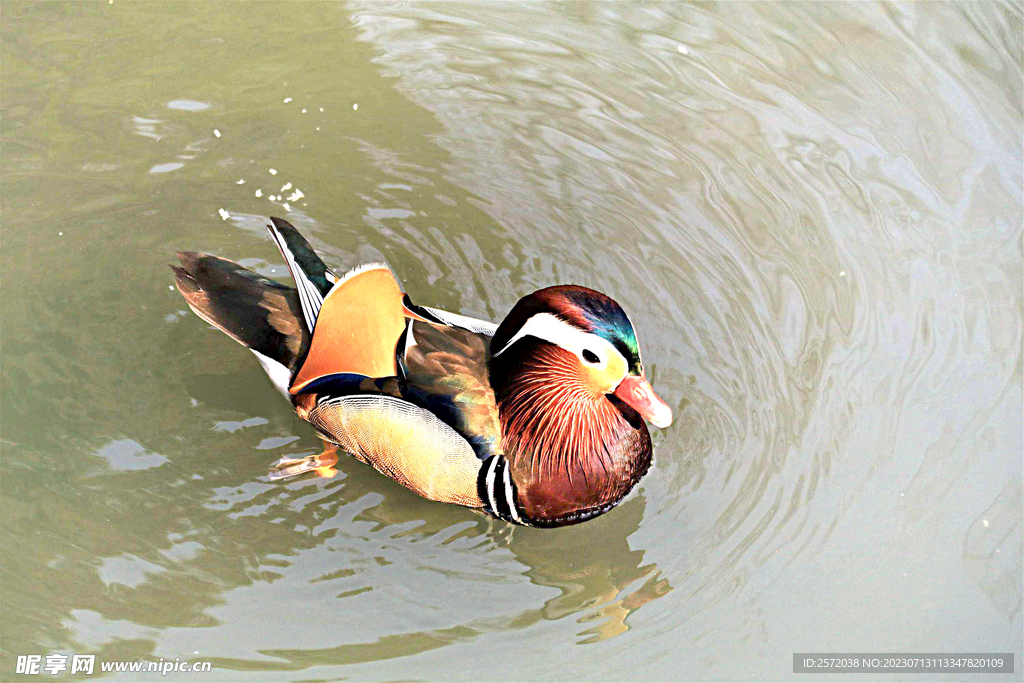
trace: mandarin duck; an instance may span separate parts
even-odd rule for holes
[[[499,325],[412,303],[387,265],[370,262],[337,278],[290,223],[273,217],[267,226],[297,286],[290,288],[216,256],[179,251],[180,267],[173,266],[177,288],[197,315],[250,349],[276,386],[328,444],[325,454],[277,461],[270,470],[272,480],[314,471],[330,477],[340,449],[427,499],[476,508],[508,522],[542,528],[575,524],[602,514],[618,504],[650,468],[653,447],[644,419],[661,428],[671,424],[672,412],[647,381],[634,328],[620,305],[604,294],[575,284],[547,287],[521,298]]]

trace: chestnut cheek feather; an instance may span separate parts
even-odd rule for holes
[[[619,399],[610,397],[608,383],[616,378],[604,377],[581,364],[575,353],[558,347],[538,343],[517,357],[514,371],[504,375],[511,380],[497,391],[503,438],[502,445],[518,489],[517,499],[525,518],[535,525],[556,526],[582,521],[607,509],[619,501],[648,469],[650,462],[650,438],[641,418],[627,416]]]
[[[499,403],[506,451],[530,453],[533,469],[549,469],[545,476],[552,476],[550,469],[572,469],[567,461],[570,454],[601,453],[606,430],[619,419],[617,411],[604,399],[604,392],[595,382],[596,378],[582,367],[575,354],[557,347],[543,346],[520,369],[508,392]]]

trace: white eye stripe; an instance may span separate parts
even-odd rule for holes
[[[587,365],[593,367],[605,367],[613,354],[622,358],[623,364],[628,365],[620,352],[609,342],[600,336],[581,330],[550,313],[539,313],[529,318],[516,334],[500,349],[494,352],[492,356],[497,356],[507,350],[517,341],[526,336],[532,336],[549,342],[574,353]],[[598,363],[586,361],[583,351],[588,351],[598,356]]]

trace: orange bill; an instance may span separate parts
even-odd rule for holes
[[[627,375],[620,383],[614,392],[616,396],[639,413],[644,418],[656,427],[665,428],[671,424],[673,418],[671,409],[655,392],[644,376]]]

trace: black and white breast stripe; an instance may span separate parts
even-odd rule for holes
[[[289,248],[283,236],[273,224],[267,224],[272,236],[285,259],[296,284],[302,310],[308,328],[312,333],[324,299],[320,291],[298,264],[294,255]]]
[[[512,481],[507,461],[503,455],[498,454],[490,457],[485,461],[478,477],[478,494],[483,502],[486,511],[503,520],[522,525],[528,525],[519,511],[516,500],[516,487]]]

